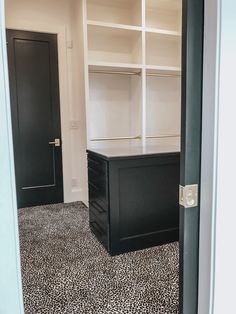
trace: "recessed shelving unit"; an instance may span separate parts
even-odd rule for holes
[[[181,16],[182,4],[180,0],[84,0],[84,32],[85,60],[85,83],[87,120],[88,148],[135,145],[136,146],[150,144],[180,143],[180,112],[181,78]]]

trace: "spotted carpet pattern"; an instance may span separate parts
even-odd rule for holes
[[[88,224],[88,209],[81,203],[52,205],[23,209],[19,209],[19,220],[21,253],[25,314],[140,314],[171,314],[178,313],[178,243],[171,244],[126,254],[114,257],[110,257],[105,250],[91,233]]]

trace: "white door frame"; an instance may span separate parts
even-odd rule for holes
[[[205,0],[204,44],[203,86],[202,138],[202,153],[201,176],[201,197],[200,220],[199,262],[199,289],[198,314],[212,313],[213,289],[213,256],[214,226],[216,187],[216,180],[217,172],[216,165],[217,157],[216,153],[217,145],[218,97],[219,63],[219,45],[220,41],[219,34],[220,9],[219,4],[219,0]]]
[[[236,269],[235,235],[236,205],[234,201],[235,191],[236,163],[236,147],[235,143],[236,125],[235,121],[236,113],[236,81],[235,77],[236,71],[236,1],[234,0],[217,0],[213,5],[218,5],[218,26],[217,55],[216,72],[218,77],[215,87],[215,151],[215,159],[209,161],[214,163],[215,173],[214,188],[214,194],[212,210],[213,225],[212,232],[212,242],[211,249],[212,253],[211,266],[212,277],[211,286],[212,287],[210,309],[213,314],[231,313],[235,312],[235,291]]]
[[[234,247],[236,212],[233,196],[235,194],[236,160],[235,138],[236,130],[235,115],[236,117],[235,92],[236,86],[234,77],[236,72],[236,21],[235,17],[236,7],[236,0],[205,0],[205,28],[204,71],[203,118],[202,169],[200,252],[199,293],[199,314],[213,314],[231,313],[234,305],[234,280],[236,276],[236,256]],[[4,0],[0,0],[0,133],[0,156],[1,160],[0,167],[1,178],[0,183],[0,245],[1,249],[0,270],[0,313],[9,314],[23,314],[23,309],[18,232],[14,175],[9,94],[5,37],[4,8]]]
[[[21,277],[20,256],[17,212],[14,169],[12,136],[9,91],[9,87],[7,63],[6,43],[4,13],[4,1],[0,0],[0,146],[0,219],[0,303],[0,313],[7,314],[24,314]]]
[[[235,77],[236,71],[236,0],[205,0],[205,34],[204,63],[204,85],[203,102],[202,157],[201,208],[199,286],[199,314],[218,314],[235,312],[235,299],[236,261],[235,239],[236,205],[234,201],[235,192],[236,164],[236,147],[235,143],[236,125],[235,121],[236,113],[236,81]]]

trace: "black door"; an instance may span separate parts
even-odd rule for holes
[[[61,137],[60,114],[58,67],[57,40],[57,35],[11,30],[7,30],[8,54],[12,117],[16,180],[18,207],[24,207],[63,202],[63,185],[62,162]]]

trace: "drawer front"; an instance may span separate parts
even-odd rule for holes
[[[97,172],[107,174],[107,162],[104,160],[100,158],[98,158],[90,154],[88,156],[88,167],[95,170],[95,171],[99,171]]]
[[[90,158],[90,156],[88,156],[88,171],[89,193],[89,200],[92,201],[97,201],[101,207],[102,207],[106,206],[102,204],[102,202],[106,204],[108,204],[108,183],[107,166],[107,162],[101,159],[97,158]]]
[[[100,242],[108,249],[109,235],[109,229],[108,210],[109,206],[108,187],[108,177],[107,170],[108,166],[106,161],[90,154],[88,154],[88,172],[89,194],[89,214],[90,226],[91,230],[95,235]]]
[[[108,204],[108,197],[106,189],[106,186],[102,188],[100,188],[94,184],[94,183],[90,181],[89,184],[89,200],[92,201],[96,200],[103,208],[103,203]]]
[[[95,235],[100,242],[108,249],[108,225],[104,226],[98,219],[96,215],[93,214],[91,210],[90,211],[90,226],[91,230]]]
[[[95,200],[91,200],[93,201],[89,201],[89,208],[93,216],[95,216],[97,219],[104,227],[105,229],[108,227],[106,227],[108,223],[108,213],[107,208],[106,206],[102,206]]]
[[[98,171],[94,171],[94,169],[88,168],[88,177],[89,183],[91,183],[95,188],[100,190],[101,191],[105,194],[106,194],[106,187],[107,183],[106,176],[104,173],[99,173]]]

